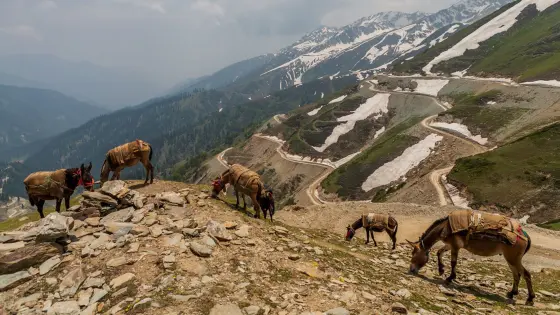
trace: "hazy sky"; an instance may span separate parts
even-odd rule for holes
[[[129,0],[0,0],[0,54],[25,53],[50,53],[69,60],[85,60],[105,66],[131,68],[141,71],[167,85],[171,85],[187,77],[194,77],[211,73],[228,64],[263,53],[272,52],[291,43],[305,33],[321,25],[340,26],[367,15],[389,10],[410,12],[417,11],[433,12],[451,5],[456,0]]]

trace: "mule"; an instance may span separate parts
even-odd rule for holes
[[[70,198],[78,186],[83,186],[86,190],[93,191],[94,179],[91,173],[92,165],[90,161],[88,168],[82,164],[80,168],[62,169],[52,172],[43,171],[33,173],[27,176],[24,182],[29,201],[32,206],[37,206],[37,210],[41,218],[44,218],[43,208],[46,200],[56,200],[56,211],[60,214],[61,203],[64,198],[66,210],[70,209]]]
[[[239,208],[239,194],[241,193],[244,205],[243,206],[244,211],[247,211],[246,206],[245,195],[248,195],[251,199],[255,212],[254,218],[260,218],[261,207],[259,201],[261,198],[264,185],[261,181],[258,174],[238,164],[233,164],[229,169],[225,171],[213,181],[213,194],[217,195],[221,191],[226,192],[226,184],[232,185],[234,187],[236,196],[236,208]],[[245,175],[243,183],[239,183],[243,175]]]
[[[489,257],[502,254],[508,264],[514,279],[512,290],[507,293],[507,297],[511,299],[518,294],[518,286],[522,274],[526,282],[528,291],[527,305],[533,305],[535,295],[532,284],[531,275],[528,270],[523,267],[522,260],[523,256],[528,252],[531,246],[531,240],[528,234],[522,230],[527,239],[518,238],[514,245],[507,244],[495,238],[484,237],[484,232],[478,232],[475,234],[471,234],[467,231],[462,231],[458,233],[453,233],[448,216],[437,220],[425,231],[417,242],[407,241],[413,249],[410,267],[409,271],[413,274],[417,274],[422,267],[425,266],[429,259],[429,254],[433,245],[439,241],[441,241],[446,245],[437,251],[438,262],[438,270],[440,275],[444,275],[444,267],[442,261],[442,254],[451,250],[451,272],[445,281],[449,285],[456,277],[456,269],[458,258],[459,249],[465,249],[476,255]]]
[[[267,216],[267,212],[269,213],[271,222],[273,222],[273,216],[275,212],[275,203],[272,190],[271,189],[267,189],[264,194],[262,194],[258,201],[264,216],[265,220]]]
[[[398,223],[396,219],[390,215],[386,215],[386,222],[378,222],[371,225],[367,225],[367,219],[365,219],[366,215],[364,215],[358,219],[351,225],[347,226],[346,240],[351,241],[355,234],[355,231],[363,227],[365,228],[366,234],[366,240],[365,244],[369,244],[370,240],[370,234],[375,246],[378,246],[374,236],[374,232],[381,232],[385,231],[389,236],[393,243],[392,249],[394,250],[396,246],[396,236],[398,229]],[[364,227],[364,222],[366,222],[366,226]]]
[[[125,168],[134,166],[141,161],[146,171],[146,177],[144,185],[148,184],[148,179],[152,185],[154,178],[154,168],[151,162],[153,155],[153,150],[150,144],[141,140],[137,140],[114,148],[108,151],[101,169],[100,180],[101,185],[108,180],[110,172],[114,172],[110,180],[120,179],[120,172]]]

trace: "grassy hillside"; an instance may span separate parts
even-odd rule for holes
[[[423,117],[413,117],[395,126],[384,133],[378,138],[374,144],[349,162],[332,172],[321,184],[323,189],[328,193],[336,193],[340,198],[351,200],[368,199],[374,196],[383,189],[375,189],[369,192],[364,192],[361,188],[362,183],[378,168],[402,154],[405,149],[419,141],[419,138],[406,134],[405,131],[421,121]]]
[[[468,68],[467,74],[479,76],[494,76],[511,77],[521,82],[535,80],[560,79],[560,4],[555,4],[543,12],[539,12],[534,4],[525,8],[517,18],[517,22],[505,32],[497,34],[488,40],[481,43],[479,48],[472,50],[467,50],[464,55],[440,63],[434,66],[431,72],[441,72],[449,74],[458,71],[462,71]],[[460,31],[441,43],[426,51],[409,61],[399,61],[395,63],[393,71],[407,73],[421,73],[422,68],[442,52],[450,48],[466,36],[491,19],[515,4],[516,2],[507,5],[495,13]]]
[[[428,63],[440,54],[452,47],[465,37],[517,3],[519,1],[515,1],[506,5],[499,10],[460,30],[453,34],[441,43],[439,43],[417,55],[412,60],[405,60],[411,56],[404,56],[392,64],[392,72],[397,73],[405,74],[422,73],[422,68]]]
[[[560,218],[560,122],[536,132],[514,142],[480,155],[459,159],[447,178],[452,182],[467,189],[472,198],[472,205],[477,208],[481,206],[493,208],[507,213],[515,210],[521,214],[530,214],[530,222],[542,222]]]

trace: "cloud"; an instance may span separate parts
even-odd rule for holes
[[[195,2],[191,4],[191,8],[194,10],[199,11],[213,17],[221,17],[225,16],[225,12],[224,8],[220,5],[218,3],[207,0],[196,0]]]
[[[32,38],[36,40],[42,40],[42,37],[40,35],[33,26],[27,25],[16,25],[12,26],[0,27],[0,32],[3,33],[14,36],[19,37],[23,37]]]
[[[53,0],[43,0],[39,2],[38,7],[42,9],[54,9],[58,7],[56,2]]]
[[[118,3],[120,3],[129,4],[145,8],[164,14],[166,13],[166,11],[164,7],[164,0],[111,0]]]

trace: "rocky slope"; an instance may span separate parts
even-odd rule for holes
[[[377,247],[363,245],[363,239],[347,243],[342,241],[341,233],[321,229],[289,226],[291,219],[285,219],[288,225],[253,219],[231,209],[221,201],[208,199],[207,186],[188,186],[180,183],[160,182],[148,187],[142,187],[133,182],[129,188],[117,181],[106,185],[101,191],[85,196],[82,205],[60,215],[55,213],[40,221],[0,236],[0,312],[11,314],[189,314],[197,315],[240,314],[295,314],[434,314],[495,313],[551,314],[560,307],[560,297],[556,283],[560,276],[559,270],[549,269],[533,272],[533,282],[538,293],[535,307],[508,304],[504,296],[511,283],[510,271],[503,262],[462,256],[459,266],[459,282],[444,287],[442,278],[435,275],[435,265],[432,259],[419,278],[406,274],[410,252],[402,237],[393,252],[384,241]],[[548,258],[558,259],[558,253],[548,252]],[[526,297],[522,288],[519,303]]]

